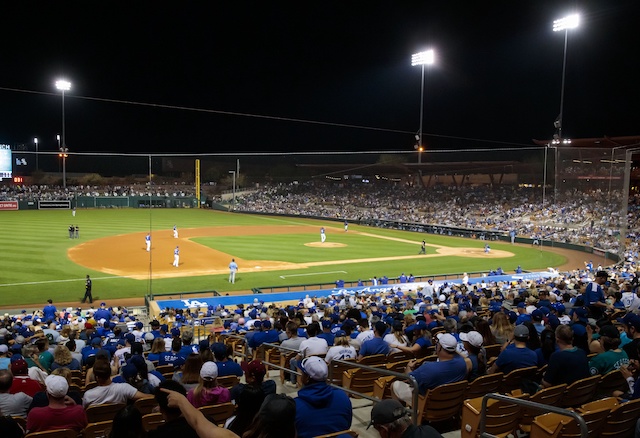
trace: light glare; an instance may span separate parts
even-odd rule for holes
[[[426,51],[420,52],[412,55],[412,66],[421,65],[430,65],[434,64],[435,60],[435,51],[431,49]]]
[[[577,14],[573,14],[554,21],[553,24],[553,32],[561,31],[569,29],[577,28],[579,26],[580,16]]]
[[[55,83],[55,85],[58,90],[65,91],[69,91],[71,87],[71,83],[69,81],[63,80],[57,80]]]

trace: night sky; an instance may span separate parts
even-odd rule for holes
[[[55,135],[61,132],[61,98],[53,83],[62,76],[73,83],[65,97],[66,143],[72,151],[105,151],[154,153],[412,150],[419,124],[421,69],[411,66],[411,54],[432,47],[436,52],[436,64],[426,70],[424,101],[424,134],[428,149],[475,148],[533,145],[531,138],[548,139],[554,134],[553,121],[559,115],[564,32],[552,33],[552,21],[573,12],[581,12],[581,27],[569,31],[564,112],[564,138],[640,135],[637,105],[640,100],[640,38],[637,33],[640,2],[633,0],[556,1],[512,1],[316,2],[13,2],[2,6],[2,38],[0,44],[0,142],[13,145],[33,143],[33,136],[40,138],[40,150],[56,149]]]

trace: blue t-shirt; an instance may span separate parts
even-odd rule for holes
[[[538,365],[538,358],[535,352],[528,348],[519,348],[512,344],[511,344],[501,352],[495,362],[500,371],[506,374],[516,369],[524,368]]]
[[[380,354],[384,354],[385,355],[389,353],[390,347],[383,339],[378,337],[375,337],[371,339],[364,342],[361,347],[359,353],[360,356],[368,356]]]
[[[221,377],[225,376],[234,375],[240,377],[244,374],[240,364],[239,364],[231,360],[227,360],[223,362],[215,362],[218,368],[218,376]]]
[[[444,384],[457,382],[465,379],[467,375],[467,368],[465,360],[461,356],[456,354],[452,360],[435,362],[425,362],[415,370],[408,373],[416,379],[419,386],[419,391],[421,395],[425,394],[427,390],[432,389],[440,385]]]

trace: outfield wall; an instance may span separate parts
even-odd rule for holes
[[[68,200],[54,201],[68,203],[63,206],[57,207],[63,209],[69,209],[75,206],[77,208],[179,208],[197,208],[198,204],[197,198],[193,197],[153,196],[78,196]],[[41,202],[55,202],[53,201],[41,201],[37,200],[22,200],[18,201],[18,210],[25,210],[40,209]]]

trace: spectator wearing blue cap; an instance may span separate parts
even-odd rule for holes
[[[589,323],[588,320],[588,313],[586,309],[581,307],[576,307],[571,310],[571,322],[570,326],[574,333],[574,340],[573,345],[584,350],[586,354],[590,354],[587,327]]]
[[[215,343],[211,344],[210,348],[213,354],[215,363],[217,367],[219,377],[234,375],[242,378],[243,372],[242,367],[237,363],[229,358],[230,352],[227,346],[219,341]]]
[[[426,322],[422,321],[417,321],[416,323],[406,328],[404,333],[409,332],[412,336],[413,341],[410,346],[400,344],[395,342],[389,345],[391,348],[395,348],[401,351],[412,354],[417,357],[423,356],[427,348],[431,346],[431,342],[428,335]]]
[[[544,320],[544,316],[543,312],[539,309],[535,309],[531,314],[531,318],[533,325],[539,335],[540,335],[545,328]]]
[[[389,353],[390,349],[389,345],[383,339],[386,333],[388,327],[383,321],[377,321],[374,326],[374,337],[363,342],[358,354],[358,360],[362,360],[364,357],[381,354],[386,355]]]
[[[536,353],[527,347],[527,342],[529,341],[530,333],[529,328],[524,325],[519,325],[515,327],[512,342],[505,347],[489,370],[489,374],[500,372],[507,374],[514,370],[533,366],[537,367],[538,359]]]
[[[273,329],[271,321],[269,319],[265,319],[262,323],[261,329],[257,332],[254,335],[248,342],[249,348],[256,349],[264,343],[275,344],[279,343],[279,334],[277,330]]]
[[[329,347],[330,347],[334,345],[334,339],[335,337],[331,330],[332,326],[332,324],[331,320],[325,319],[323,319],[321,323],[323,332],[318,335],[319,338],[325,339],[325,342],[326,340]]]

